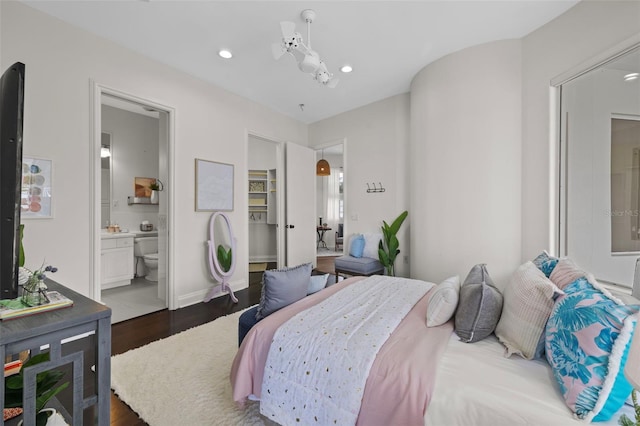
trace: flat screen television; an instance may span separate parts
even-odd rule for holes
[[[19,62],[14,64],[5,71],[0,80],[0,299],[10,299],[18,297],[18,277],[20,242],[20,220],[21,198],[23,127],[25,65]]]

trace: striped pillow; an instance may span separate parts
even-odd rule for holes
[[[544,334],[546,324],[554,305],[555,296],[564,292],[557,288],[533,262],[529,261],[520,266],[513,275],[503,291],[504,301],[502,314],[495,331],[496,336],[505,346],[507,350],[506,357],[517,353],[526,359],[533,359],[536,354],[536,349],[541,338]]]
[[[551,273],[550,278],[558,288],[563,289],[574,282],[578,279],[587,276],[587,273],[580,269],[572,260],[563,257],[557,264]]]

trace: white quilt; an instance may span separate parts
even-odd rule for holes
[[[319,304],[293,317],[277,330],[269,350],[262,386],[260,412],[268,418],[276,418],[281,425],[323,424],[354,425],[357,419],[368,373],[380,348],[414,305],[431,289],[434,284],[405,278],[373,276],[352,285],[341,291],[340,297],[331,296]]]

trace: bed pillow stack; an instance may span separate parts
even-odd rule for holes
[[[591,275],[584,272],[567,259],[561,259],[549,277],[566,293],[557,298],[550,317],[547,323],[545,341],[546,356],[567,405],[579,418],[589,421],[607,421],[617,412],[631,392],[632,388],[625,378],[623,372],[633,332],[636,325],[635,315],[640,307],[633,305],[626,305],[611,296],[607,290],[601,287]]]
[[[462,342],[471,343],[479,341],[489,336],[494,330],[500,318],[503,304],[503,298],[500,292],[494,285],[486,269],[486,264],[478,264],[473,267],[466,278],[461,288],[459,302],[455,315],[455,331]]]
[[[527,360],[541,357],[544,346],[544,337],[545,327],[554,305],[554,299],[561,291],[546,275],[546,273],[532,262],[526,262],[515,271],[504,290],[504,304],[501,316],[494,333],[507,349],[506,357],[517,353]]]
[[[312,266],[311,262],[294,267],[275,270],[264,271],[261,297],[256,314],[256,318],[258,321],[278,310],[305,297],[309,289]]]

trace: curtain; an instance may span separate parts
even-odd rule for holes
[[[333,226],[337,229],[337,224],[340,220],[339,214],[340,200],[340,184],[339,177],[340,173],[337,169],[333,169],[331,173],[327,178],[326,201],[326,209],[325,214],[327,219],[327,223]]]

